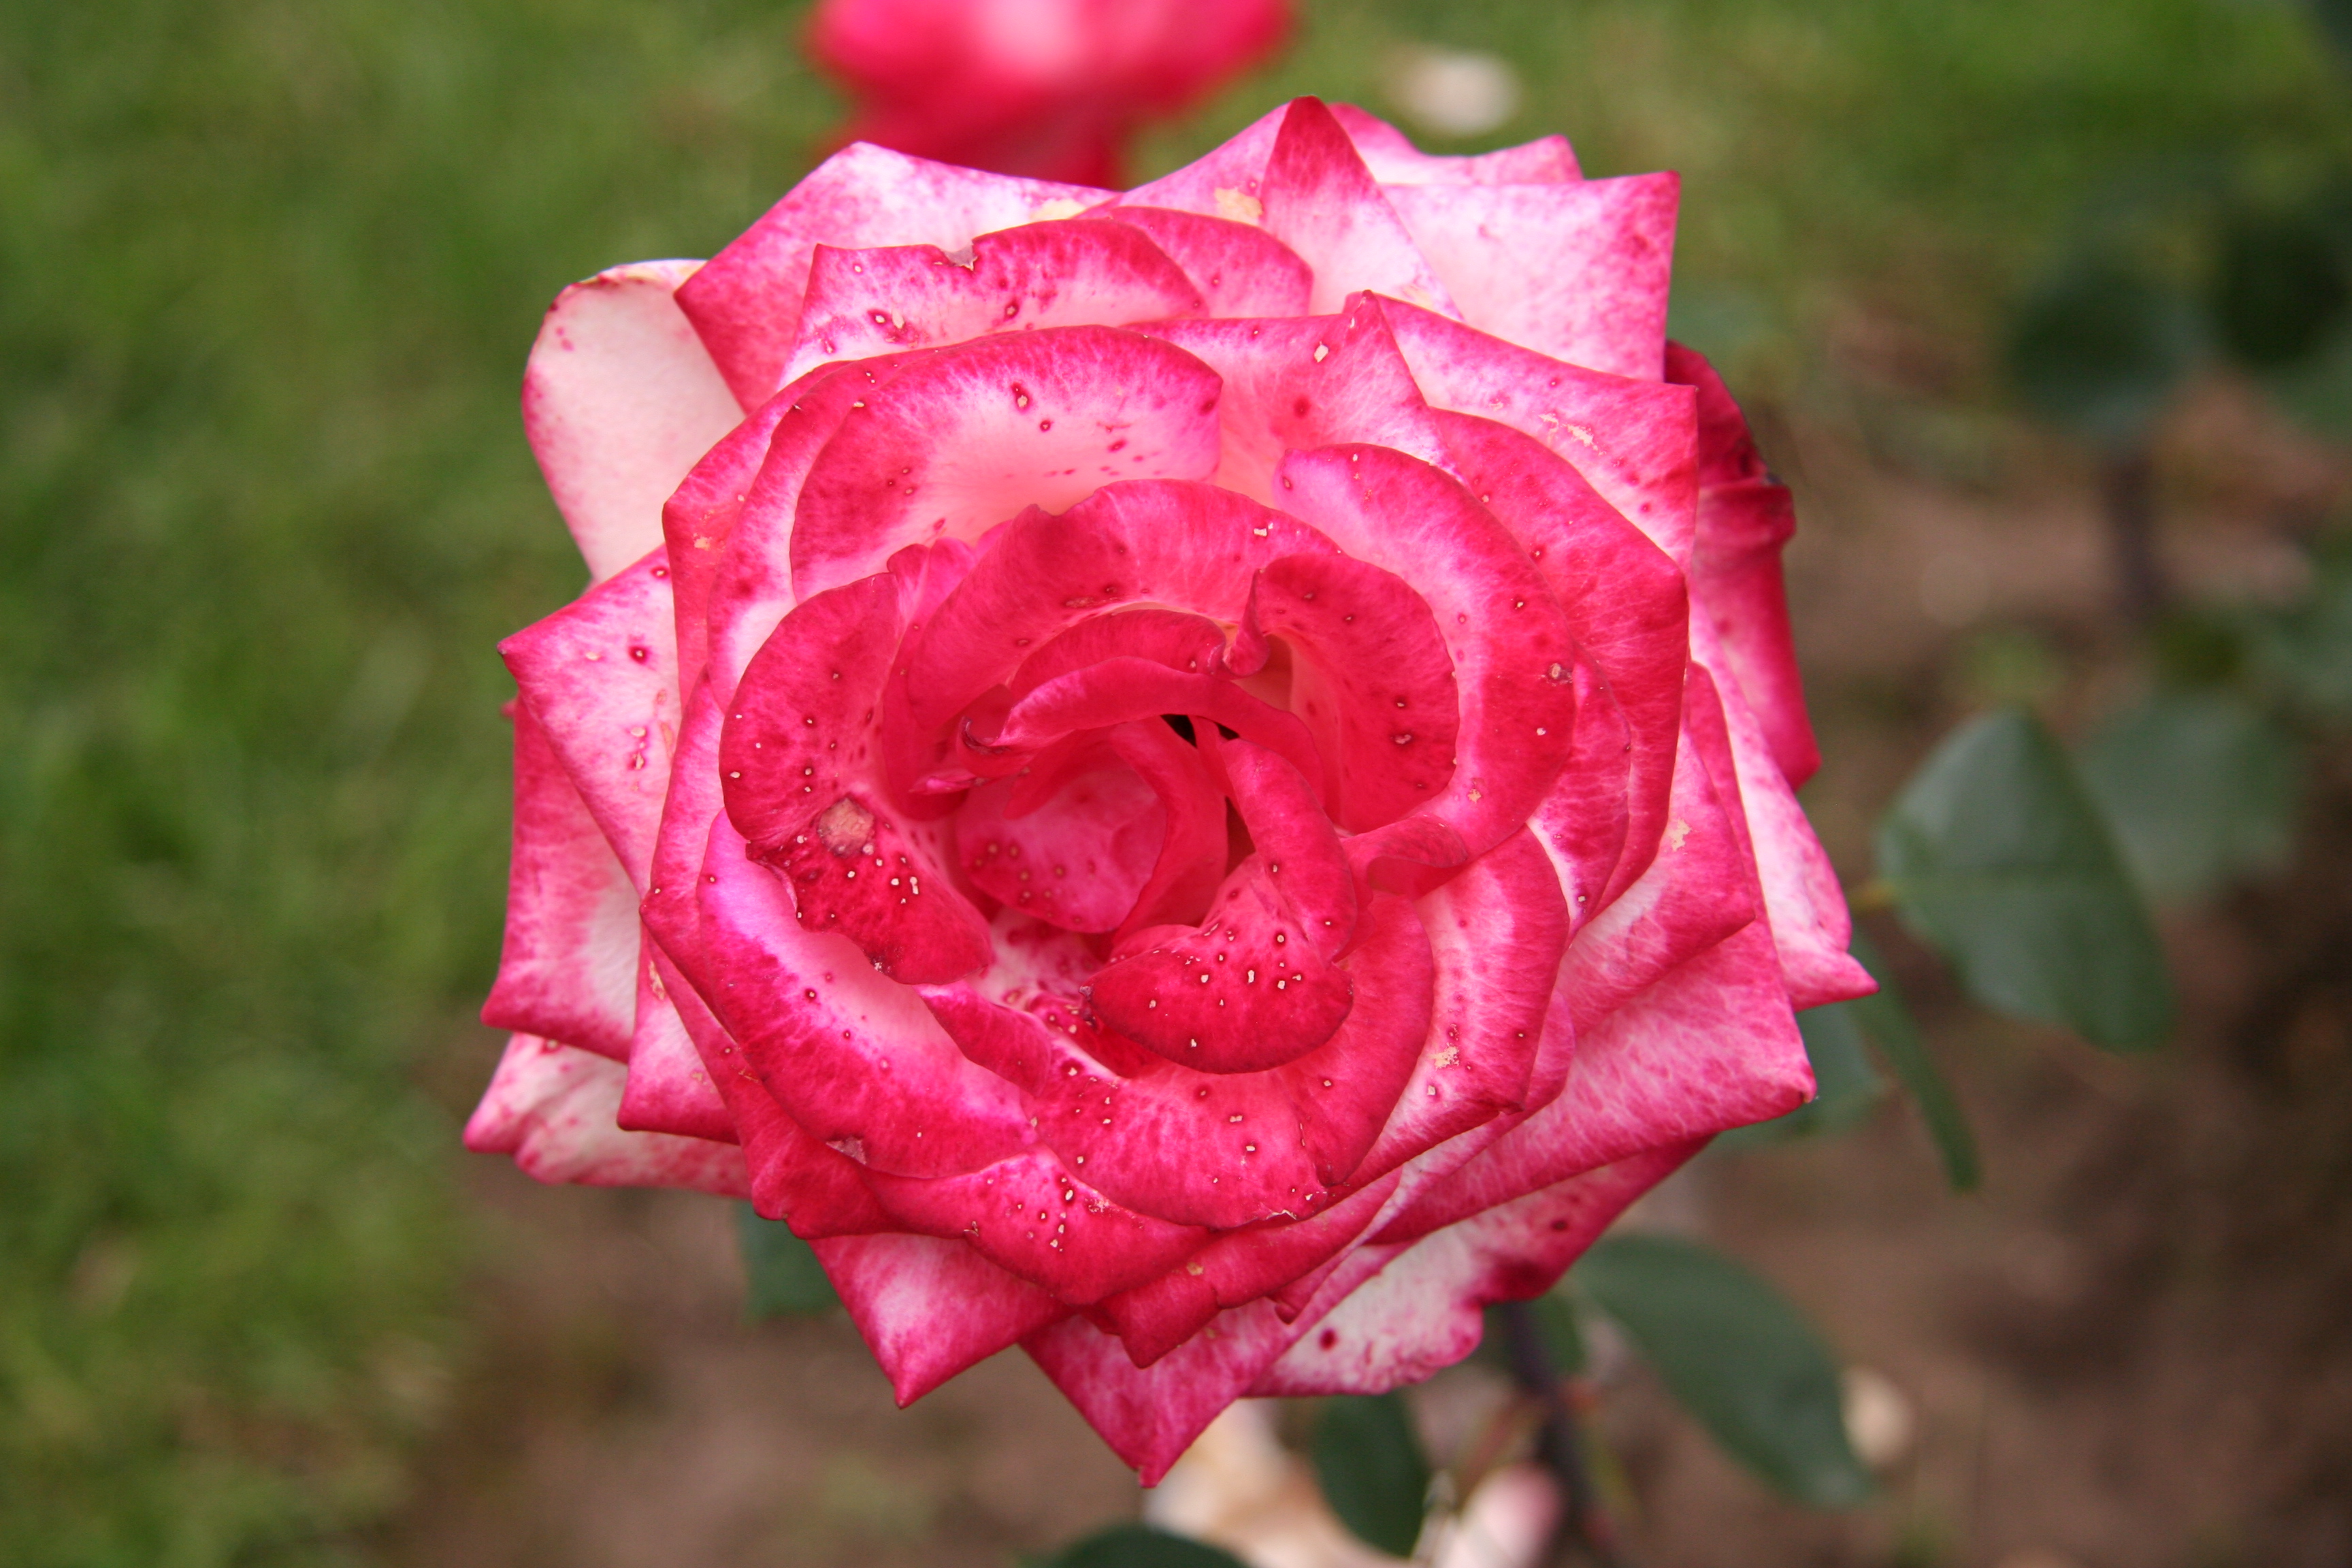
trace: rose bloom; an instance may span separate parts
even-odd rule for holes
[[[501,646],[517,682],[516,823],[505,955],[485,1017],[515,1034],[467,1138],[546,1181],[682,1186],[744,1197],[809,1240],[903,1401],[1017,1343],[1149,1481],[1236,1396],[1385,1391],[1467,1354],[1487,1303],[1540,1293],[1616,1214],[1724,1129],[1788,1111],[1812,1089],[1792,1010],[1864,993],[1837,883],[1791,793],[1816,761],[1793,663],[1778,559],[1792,514],[1706,362],[1663,338],[1677,184],[1672,174],[1586,182],[1559,138],[1469,158],[1428,157],[1370,115],[1302,98],[1185,169],[1123,194],[974,173],[858,144],[829,160],[714,260],[624,266],[565,290],[546,318],[524,384],[528,435],[594,580],[583,597]]]
[[[1105,184],[1117,180],[1124,144],[1140,123],[1186,109],[1271,53],[1289,29],[1290,0],[822,0],[810,24],[809,48],[814,58],[850,89],[858,104],[849,135],[908,153],[1041,178]]]

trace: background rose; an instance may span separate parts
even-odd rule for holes
[[[533,445],[597,584],[503,648],[517,677],[517,835],[507,952],[486,1017],[519,1033],[467,1135],[545,1178],[741,1192],[809,1237],[904,1400],[1018,1341],[1147,1479],[1241,1394],[1381,1390],[1466,1354],[1486,1302],[1542,1290],[1612,1215],[1720,1130],[1784,1111],[1810,1089],[1790,1010],[1862,993],[1835,882],[1790,794],[1814,760],[1790,651],[1776,557],[1791,522],[1719,381],[1662,335],[1676,186],[1671,174],[1585,182],[1559,138],[1470,159],[1427,158],[1370,116],[1301,99],[1188,168],[1125,195],[953,170],[859,145],[828,162],[712,262],[620,268],[565,292],[535,349],[524,402]]]
[[[1273,51],[1291,25],[1287,0],[823,0],[811,21],[811,54],[850,89],[858,101],[849,136],[918,155],[1012,174],[1101,184],[1118,180],[1126,141],[1143,121],[1179,112]]]

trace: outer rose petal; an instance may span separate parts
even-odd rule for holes
[[[628,1075],[617,1121],[625,1130],[666,1132],[728,1142],[740,1142],[735,1122],[701,1059],[660,968],[658,949],[648,931],[641,942],[635,1023],[627,1057]]]
[[[660,543],[662,503],[703,454],[734,426],[741,414],[672,295],[698,263],[666,260],[616,268],[564,289],[551,308],[530,358],[522,395],[525,431],[548,485],[595,580],[608,578]]]
[[[1181,1267],[1101,1302],[1099,1316],[1117,1331],[1135,1365],[1147,1367],[1206,1327],[1223,1310],[1247,1304],[1331,1262],[1377,1218],[1400,1178],[1393,1173],[1353,1192],[1330,1207],[1293,1224],[1258,1226],[1220,1233]]]
[[[1699,489],[1697,539],[1692,564],[1693,588],[1722,639],[1727,670],[1761,723],[1773,755],[1792,787],[1801,786],[1819,766],[1819,754],[1803,700],[1780,563],[1780,552],[1794,531],[1793,502],[1787,489],[1772,480],[1736,404],[1705,357],[1679,344],[1668,344],[1666,376],[1697,389]]]
[[[1245,1392],[1301,1331],[1281,1319],[1271,1302],[1262,1300],[1219,1314],[1208,1327],[1146,1368],[1137,1368],[1118,1339],[1073,1316],[1026,1338],[1022,1346],[1120,1458],[1138,1470],[1144,1486],[1153,1486],[1220,1411]]]
[[[1302,258],[1315,273],[1310,309],[1327,312],[1338,309],[1350,293],[1370,289],[1449,314],[1456,313],[1449,293],[1412,238],[1330,111],[1317,99],[1302,98],[1292,101],[1267,159],[1259,195],[1265,227]]]
[[[1577,162],[1565,138],[1555,134],[1519,145],[1470,156],[1443,156],[1422,153],[1399,130],[1353,104],[1333,103],[1328,106],[1376,179],[1385,185],[1553,184],[1581,179]]]
[[[843,247],[928,244],[950,251],[971,243],[976,236],[1099,202],[1110,194],[1087,187],[998,175],[910,157],[874,145],[856,142],[828,159],[681,287],[677,299],[744,410],[755,408],[782,384],[814,247],[821,243]]]
[[[1647,1152],[1510,1201],[1422,1238],[1341,1301],[1260,1378],[1252,1394],[1293,1395],[1377,1393],[1423,1379],[1466,1356],[1482,1338],[1484,1308],[1496,1301],[1528,1299],[1548,1290],[1619,1213],[1705,1146],[1702,1139]]]
[[[601,1185],[686,1187],[736,1198],[750,1195],[742,1152],[732,1145],[653,1133],[623,1131],[614,1124],[626,1070],[616,1061],[519,1033],[511,1038],[488,1089],[466,1128],[465,1143],[475,1152],[510,1154],[519,1167],[539,1181]]]
[[[1539,440],[1578,469],[1599,493],[1683,566],[1689,563],[1696,524],[1696,396],[1681,388],[1584,370],[1503,342],[1433,312],[1391,301],[1377,304],[1431,405],[1499,421]]]
[[[678,719],[674,615],[668,592],[667,554],[657,551],[547,618],[508,638],[499,647],[529,708],[636,886],[643,889],[648,874]]]
[[[1265,167],[1290,108],[1286,104],[1276,108],[1193,163],[1115,197],[1116,206],[1136,205],[1180,210],[1253,224],[1261,220]]]
[[[922,346],[959,342],[992,332],[1081,324],[1120,324],[1191,314],[1203,308],[1203,300],[1181,268],[1136,227],[1091,220],[1065,220],[1023,226],[976,237],[970,259],[955,259],[934,246],[845,249],[819,246],[814,255],[795,351],[783,374],[792,381],[829,360],[863,358]]]
[[[1708,761],[1727,795],[1735,794],[1751,839],[1754,860],[1791,1000],[1801,1009],[1867,994],[1876,984],[1848,953],[1852,922],[1834,869],[1770,753],[1757,721],[1732,682],[1719,678],[1712,683],[1720,695],[1720,730],[1710,714],[1688,733],[1719,749]],[[1725,662],[1708,626],[1695,627],[1695,664],[1719,671]]]
[[[635,889],[530,710],[518,705],[513,714],[516,733],[514,823],[507,923],[499,976],[482,1013],[488,1026],[563,1041],[615,1059],[627,1058],[634,1009],[638,927]]]
[[[972,1365],[1065,1317],[1070,1310],[1044,1290],[1006,1272],[960,1242],[904,1234],[817,1240],[814,1248],[856,1327],[891,1380],[897,1400],[902,1407]]]
[[[1470,325],[1567,363],[1626,376],[1656,381],[1664,373],[1668,287],[1679,186],[1678,175],[1664,174],[1557,184],[1427,184],[1390,190],[1387,198]]]

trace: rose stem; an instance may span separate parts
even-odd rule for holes
[[[1541,1405],[1545,1417],[1538,1436],[1537,1458],[1553,1473],[1562,1490],[1562,1516],[1543,1562],[1556,1561],[1563,1545],[1574,1546],[1601,1568],[1632,1568],[1618,1546],[1613,1529],[1600,1503],[1584,1459],[1581,1431],[1530,1302],[1507,1300],[1495,1308],[1505,1329],[1507,1357],[1516,1382]]]

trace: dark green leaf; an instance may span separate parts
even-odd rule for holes
[[[1325,1497],[1345,1526],[1368,1543],[1397,1556],[1409,1556],[1421,1531],[1431,1472],[1402,1394],[1392,1393],[1373,1396],[1338,1396],[1324,1402],[1313,1433],[1312,1458]]]
[[[2079,754],[2084,783],[2105,813],[2127,866],[2147,894],[2159,899],[2196,897],[2242,873],[2274,867],[2284,860],[2293,829],[2299,759],[2294,739],[2246,700],[2227,690],[2158,691],[2113,715],[2090,736]]]
[[[1838,1366],[1800,1312],[1762,1280],[1721,1253],[1685,1240],[1650,1234],[1604,1237],[1574,1268],[1573,1282],[1622,1327],[1678,1400],[1729,1453],[1783,1494],[1818,1508],[1856,1505],[1874,1489],[1869,1475],[1853,1453],[1843,1423]]]
[[[748,1203],[738,1206],[739,1247],[747,1279],[747,1312],[752,1319],[819,1314],[838,1306],[838,1298],[810,1246],[793,1235],[784,1224],[761,1219]]]
[[[1131,1522],[1108,1529],[1071,1546],[1046,1561],[1041,1568],[1244,1568],[1239,1560],[1222,1549]]]
[[[2116,1049],[2152,1046],[2168,1035],[2175,1018],[2172,988],[2146,910],[2099,815],[2060,745],[2029,711],[2009,708],[1972,720],[1946,740],[1922,766],[1878,825],[1878,862],[1906,925],[1950,959],[1971,996],[1996,1010],[2071,1027],[2095,1043]]]
[[[1859,1021],[1849,1004],[1836,1004],[1800,1012],[1797,1019],[1816,1082],[1815,1099],[1779,1118],[1728,1131],[1717,1138],[1718,1147],[1752,1147],[1842,1131],[1858,1122],[1876,1105],[1886,1087],[1868,1058]]]
[[[2090,259],[2054,276],[2024,300],[2012,324],[2009,359],[2011,374],[2026,403],[2039,414],[2105,446],[2129,447],[2138,445],[2195,358],[2199,337],[2195,316],[2187,300],[2135,271],[2107,261]]]
[[[2337,237],[2326,215],[2314,211],[2233,214],[2223,229],[2211,309],[2222,348],[2242,364],[2263,373],[2311,361],[2345,320],[2352,294]]]
[[[1847,1004],[1916,1103],[1940,1155],[1949,1185],[1956,1191],[1974,1191],[1981,1176],[1975,1139],[1953,1093],[1934,1061],[1890,967],[1866,934],[1856,929],[1851,945],[1852,953],[1880,984],[1877,993]]]

